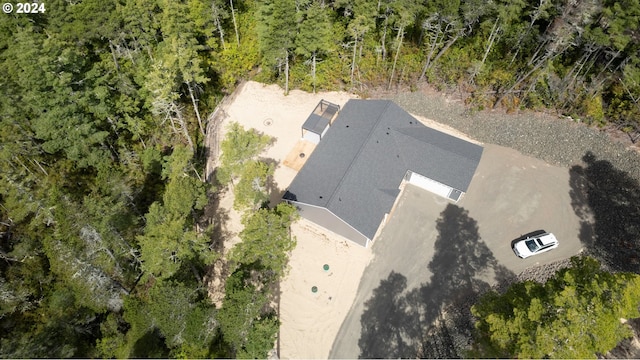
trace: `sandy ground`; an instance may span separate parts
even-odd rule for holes
[[[359,283],[365,268],[372,258],[372,254],[370,250],[348,241],[302,218],[292,228],[298,242],[290,257],[290,272],[281,285],[280,319],[281,321],[279,347],[280,358],[313,359],[328,358],[334,340],[355,298]],[[324,265],[328,265],[328,270],[324,271]],[[317,292],[311,291],[315,285]]]
[[[281,282],[280,309],[281,324],[278,350],[280,358],[326,358],[341,324],[352,304],[364,269],[372,257],[372,251],[350,243],[343,238],[302,219],[292,226],[292,232],[297,240],[297,246],[291,254],[288,276]],[[273,191],[271,199],[273,205],[279,201],[284,190],[294,178],[297,172],[281,163],[301,138],[301,126],[321,99],[343,106],[354,95],[338,92],[312,94],[294,90],[286,97],[282,89],[275,85],[265,85],[247,81],[224,110],[227,115],[221,128],[221,139],[230,122],[235,121],[247,128],[253,128],[276,139],[275,143],[260,156],[277,163],[274,178],[277,188]],[[237,234],[242,230],[240,213],[232,209],[234,195],[228,190],[220,200],[220,212],[226,213],[224,229],[230,236],[224,247],[227,251],[239,240]],[[316,294],[311,291],[313,286],[318,287]],[[323,267],[326,263],[330,267],[327,272]]]
[[[327,358],[337,334],[354,300],[364,269],[374,256],[371,250],[360,247],[329,231],[302,219],[291,228],[298,243],[290,258],[290,267],[288,275],[281,283],[280,312],[281,323],[278,350],[280,358]],[[342,106],[356,95],[340,92],[328,92],[313,94],[295,90],[285,97],[283,90],[276,85],[265,85],[254,82],[246,82],[223,109],[227,115],[221,127],[220,139],[222,139],[229,123],[238,122],[246,128],[252,128],[275,138],[275,142],[260,156],[277,164],[274,176],[276,188],[272,193],[271,200],[272,205],[279,202],[284,191],[296,175],[296,171],[283,165],[283,161],[302,137],[301,126],[320,100],[323,99]],[[225,243],[225,252],[240,240],[237,235],[242,230],[241,214],[233,209],[233,191],[227,191],[220,199],[219,212],[225,214],[224,231],[229,235]],[[461,133],[425,118],[417,117],[423,123],[444,132],[463,137]],[[318,287],[316,294],[311,291],[313,286]],[[329,265],[329,271],[322,269],[325,264]]]

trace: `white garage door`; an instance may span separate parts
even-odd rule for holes
[[[449,196],[454,189],[448,186],[428,178],[418,174],[412,172],[410,178],[409,176],[408,182],[419,187],[436,194],[449,199]]]

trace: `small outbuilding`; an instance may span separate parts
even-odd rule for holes
[[[302,138],[310,141],[316,144],[318,144],[329,128],[334,118],[340,109],[339,105],[331,103],[325,100],[321,100],[316,107],[303,124],[302,129]]]
[[[390,100],[348,100],[331,126],[314,128],[318,144],[296,176],[282,198],[296,206],[302,216],[363,246],[368,246],[390,213],[404,182],[413,184],[455,202],[459,200],[467,190],[479,163],[483,150],[481,146],[436,130],[424,125]]]

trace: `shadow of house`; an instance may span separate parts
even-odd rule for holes
[[[581,221],[580,240],[592,255],[615,271],[620,271],[640,273],[640,184],[626,172],[617,169],[609,162],[605,160],[597,160],[594,154],[588,152],[583,158],[584,166],[576,165],[570,169],[570,194],[574,211]]]
[[[480,294],[488,290],[493,282],[516,277],[510,271],[498,264],[491,251],[479,236],[477,221],[468,216],[468,211],[450,203],[441,214],[436,226],[438,233],[433,257],[427,266],[432,273],[430,281],[407,291],[406,287],[407,279],[401,274],[391,272],[388,278],[381,281],[380,286],[374,290],[371,298],[366,303],[361,319],[362,330],[359,345],[362,358],[390,358],[405,357],[450,358],[461,357],[461,353],[471,340],[473,325],[470,308]]]

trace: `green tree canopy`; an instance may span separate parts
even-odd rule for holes
[[[289,228],[291,224],[297,217],[297,211],[294,206],[282,202],[273,209],[262,208],[252,213],[246,214],[242,221],[244,228],[239,235],[242,241],[233,248],[230,255],[230,260],[237,265],[258,263],[260,268],[264,269],[270,278],[277,279],[285,273],[289,253],[295,246],[295,238],[291,237]]]
[[[261,206],[264,202],[269,200],[269,195],[267,187],[269,179],[273,176],[274,170],[274,166],[261,161],[253,160],[249,160],[244,166],[239,180],[234,189],[234,207],[237,209],[249,208],[253,210]]]
[[[236,122],[232,122],[229,126],[225,137],[220,146],[222,153],[220,157],[221,164],[217,171],[217,178],[222,184],[226,184],[236,177],[240,175],[243,170],[245,164],[248,160],[253,159],[265,149],[270,144],[272,140],[269,136],[262,134],[254,129],[245,130],[241,125]]]
[[[201,290],[190,285],[174,281],[155,282],[144,296],[137,298],[127,298],[122,315],[112,314],[102,326],[103,337],[97,346],[102,356],[122,358],[151,356],[160,357],[209,358],[209,347],[214,338],[217,328],[217,323],[215,319],[215,311]],[[122,334],[117,328],[127,326],[126,334]]]
[[[267,288],[251,280],[251,272],[249,268],[244,267],[239,269],[230,276],[226,284],[226,295],[223,305],[218,314],[218,318],[225,342],[230,345],[238,358],[266,358],[268,353],[273,347],[279,324],[272,311],[266,311],[269,300],[267,293]]]
[[[324,6],[314,0],[302,15],[302,19],[299,26],[299,31],[296,36],[295,41],[296,48],[294,52],[311,60],[311,72],[313,89],[315,93],[316,81],[316,66],[319,56],[327,52],[332,45],[332,32],[328,9]]]
[[[191,157],[192,153],[189,149],[183,146],[178,146],[168,160],[162,174],[168,180],[162,202],[156,202],[151,205],[146,216],[146,226],[143,235],[137,237],[144,269],[155,277],[164,278],[169,278],[178,270],[183,263],[203,260],[207,262],[211,261],[214,255],[209,247],[209,240],[202,234],[197,233],[193,228],[194,220],[192,216],[192,211],[202,209],[207,201],[203,183],[192,177]]]
[[[472,309],[473,315],[477,318],[476,356],[535,358],[594,358],[612,349],[623,339],[631,335],[631,330],[620,319],[639,317],[638,308],[640,300],[640,275],[627,273],[610,273],[603,271],[595,259],[587,257],[573,257],[571,261],[572,267],[560,271],[544,284],[528,281],[514,284],[503,295],[493,292],[486,293]]]
[[[296,2],[293,0],[271,0],[260,3],[257,15],[257,29],[260,48],[262,55],[263,64],[270,68],[278,67],[279,73],[284,66],[285,84],[285,94],[288,94],[289,80],[289,63],[292,51],[295,47],[295,39],[297,31],[296,15],[298,11]]]

